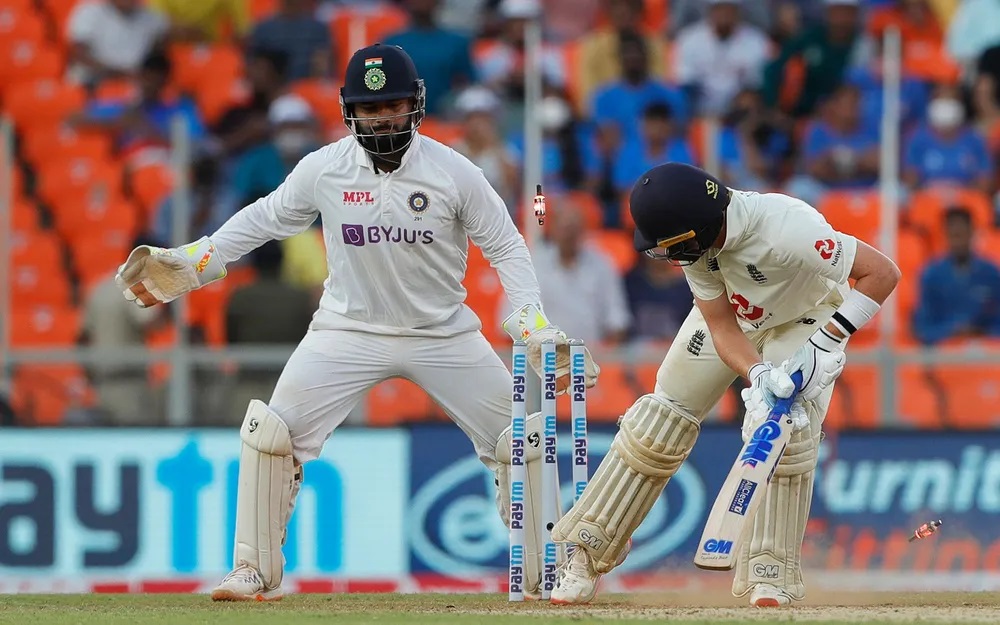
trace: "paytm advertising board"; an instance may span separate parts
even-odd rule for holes
[[[238,431],[194,430],[2,430],[0,434],[0,579],[100,577],[118,579],[157,577],[164,579],[195,575],[218,579],[231,568],[240,441]],[[292,576],[396,577],[405,573],[406,561],[403,526],[408,489],[409,445],[405,431],[343,431],[331,437],[320,459],[305,466],[304,483],[285,546],[286,570]]]
[[[1000,569],[1000,537],[995,520],[1000,509],[1000,433],[899,432],[831,435],[823,442],[810,524],[803,552],[806,567],[813,570],[894,572],[933,571],[995,571]],[[471,446],[462,434],[450,428],[429,426],[412,430],[411,517],[408,524],[411,572],[466,576],[501,571],[506,565],[507,533],[495,510],[493,478],[473,456]],[[620,570],[626,572],[657,570],[695,570],[691,563],[707,514],[742,443],[738,427],[705,427],[692,453],[635,534],[634,548]],[[560,431],[560,473],[564,511],[572,504],[569,433]],[[608,449],[615,430],[600,426],[590,428],[591,475]],[[910,544],[907,539],[917,525],[939,517],[946,523],[934,538]]]

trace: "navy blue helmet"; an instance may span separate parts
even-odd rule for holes
[[[715,177],[699,168],[684,164],[671,162],[656,166],[645,173],[636,181],[631,192],[629,207],[636,229],[634,237],[634,247],[652,257],[685,263],[695,262],[710,249],[722,230],[732,192]]]
[[[340,101],[344,122],[362,147],[372,155],[398,161],[412,140],[414,131],[418,128],[425,115],[426,103],[426,92],[424,82],[420,77],[411,58],[401,47],[376,43],[354,53],[347,66],[344,84],[340,90]],[[359,104],[384,102],[404,99],[412,100],[412,110],[403,114],[374,117],[358,117],[355,107]]]

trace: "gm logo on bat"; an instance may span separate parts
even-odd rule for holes
[[[780,426],[777,421],[769,419],[759,426],[754,432],[751,438],[748,442],[740,459],[742,466],[747,466],[756,467],[759,462],[765,462],[773,449],[772,441],[778,438],[781,432]]]

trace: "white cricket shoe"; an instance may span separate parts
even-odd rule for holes
[[[284,596],[280,587],[272,589],[266,589],[258,571],[250,565],[241,564],[228,574],[212,592],[211,597],[213,601],[279,601]]]
[[[560,569],[556,585],[551,594],[550,603],[557,605],[582,604],[590,602],[596,596],[601,575],[592,569],[590,556],[584,548],[574,548],[570,556]],[[616,562],[616,567],[624,562],[631,550],[632,542],[631,537]]]
[[[778,607],[790,605],[792,602],[792,597],[783,590],[773,585],[765,583],[759,583],[754,586],[750,596],[750,605],[754,607]]]

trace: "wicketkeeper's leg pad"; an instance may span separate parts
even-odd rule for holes
[[[553,528],[553,537],[556,541],[576,544],[589,552],[595,572],[604,574],[612,570],[632,534],[649,512],[667,483],[690,453],[700,430],[699,420],[677,404],[659,395],[649,394],[639,398],[619,421],[619,430],[607,454],[576,504]]]
[[[545,533],[549,530],[543,526],[542,481],[542,442],[544,422],[539,411],[526,417],[526,432],[525,469],[526,476],[524,505],[525,565],[525,590],[534,593],[540,588],[542,575],[544,568],[544,553]],[[497,506],[505,525],[509,527],[510,497],[511,429],[509,425],[500,436],[495,452],[496,458],[500,465],[495,473],[497,490]],[[557,567],[565,558],[565,550],[561,548],[557,550]],[[557,488],[555,510],[561,510]]]
[[[260,573],[265,586],[269,589],[277,588],[282,580],[284,561],[281,549],[284,542],[286,529],[302,479],[301,467],[294,466],[289,430],[284,421],[261,401],[251,400],[240,433],[242,444],[239,468],[239,481],[237,499],[234,566],[245,563],[255,567]]]
[[[812,501],[813,482],[821,433],[821,421],[812,405],[806,407],[810,417],[810,426],[793,433],[754,519],[751,539],[744,541],[738,557],[732,592],[737,597],[745,595],[758,583],[767,583],[782,589],[795,599],[800,600],[806,595],[801,566],[801,550]]]

